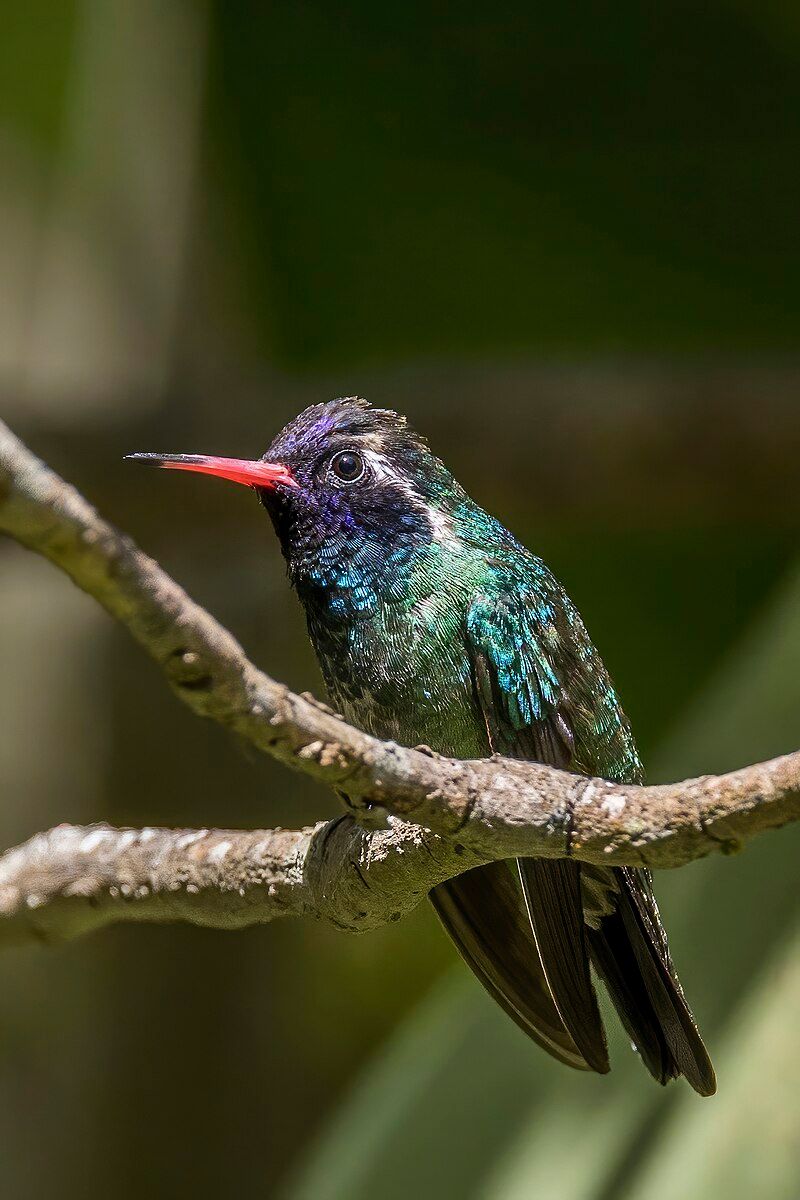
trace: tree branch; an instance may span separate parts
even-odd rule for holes
[[[458,761],[380,741],[352,727],[311,697],[296,695],[255,668],[235,639],[128,538],[102,519],[88,502],[40,461],[0,421],[0,529],[56,564],[125,626],[161,668],[177,695],[198,714],[228,726],[261,750],[335,788],[362,825],[373,824],[376,807],[403,819],[373,833],[344,820],[297,833],[210,831],[124,831],[60,827],[0,857],[0,913],[6,917],[0,937],[67,934],[121,919],[164,920],[176,918],[224,928],[267,920],[280,913],[318,916],[346,929],[370,928],[404,913],[435,884],[481,862],[522,855],[577,858],[594,863],[674,867],[712,852],[736,850],[749,836],[800,818],[800,752],[726,775],[655,787],[624,786],[575,776],[542,765],[503,759]]]
[[[59,941],[120,921],[183,921],[212,928],[231,929],[265,923],[284,914],[325,920],[342,930],[359,933],[399,919],[415,907],[431,888],[465,867],[465,851],[417,827],[392,819],[388,829],[368,833],[346,815],[300,831],[265,830],[247,831],[223,830],[115,829],[108,825],[59,826],[0,856],[0,946],[37,940]]]

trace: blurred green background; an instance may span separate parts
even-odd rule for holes
[[[574,596],[620,688],[653,780],[734,767],[800,745],[800,497],[800,355],[800,9],[780,0],[715,0],[711,3],[426,4],[156,0],[12,0],[0,10],[0,412],[10,424],[230,626],[261,665],[296,688],[321,689],[301,618],[264,514],[238,490],[130,471],[121,455],[151,448],[258,456],[284,421],[307,403],[352,392],[407,412],[472,493],[549,561]],[[11,1200],[258,1195],[290,1200],[528,1200],[704,1200],[800,1196],[800,940],[796,829],[754,842],[741,857],[703,862],[656,880],[676,959],[718,1068],[719,1097],[702,1103],[684,1086],[656,1089],[617,1034],[609,1078],[570,1074],[525,1040],[465,973],[429,911],[363,939],[296,922],[227,935],[178,927],[119,928],[59,949],[7,952],[0,960],[0,1193]],[[59,821],[297,826],[336,812],[333,798],[182,711],[128,637],[46,564],[5,542],[0,547],[0,845],[9,845]]]

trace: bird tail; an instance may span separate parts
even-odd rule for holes
[[[605,870],[601,874],[609,876],[609,891],[613,898],[613,908],[594,923],[588,913],[587,940],[593,965],[606,987],[623,1024],[651,1075],[662,1085],[682,1074],[700,1095],[709,1096],[717,1090],[714,1070],[672,963],[648,872],[625,867]]]
[[[430,894],[430,899],[443,925],[467,964],[492,997],[528,1036],[564,1064],[583,1070],[608,1070],[604,1046],[588,1059],[565,1024],[555,1002],[539,956],[523,896],[508,863],[498,862],[471,870],[434,888]]]
[[[626,868],[597,868],[565,860],[517,859],[520,889],[508,864],[500,862],[474,869],[433,889],[429,896],[444,926],[472,971],[497,1003],[536,1042],[561,1062],[579,1069],[603,1072],[609,1070],[604,1034],[589,973],[589,961],[606,987],[623,1025],[652,1076],[662,1084],[681,1075],[703,1096],[716,1092],[714,1070],[672,964],[648,872]]]

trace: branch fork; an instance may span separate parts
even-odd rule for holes
[[[153,561],[33,454],[0,421],[0,530],[57,565],[119,621],[159,666],[178,697],[197,714],[225,725],[262,751],[338,791],[348,815],[297,831],[117,829],[107,825],[60,826],[0,855],[0,943],[70,937],[120,920],[183,921],[219,928],[238,928],[286,915],[314,917],[351,932],[370,929],[404,916],[437,884],[481,863],[518,856],[567,857],[611,865],[677,867],[714,852],[732,853],[757,833],[800,819],[800,751],[728,774],[657,786],[621,785],[577,776],[538,764],[500,758],[461,761],[375,739],[350,725],[309,694],[296,695],[253,665],[233,636],[201,608]]]

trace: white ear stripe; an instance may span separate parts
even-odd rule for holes
[[[361,451],[376,479],[389,483],[405,496],[413,508],[425,514],[430,524],[435,541],[442,543],[450,543],[458,540],[449,514],[429,504],[420,497],[409,480],[403,473],[396,470],[389,459],[378,448],[366,448],[366,439],[360,443]]]

